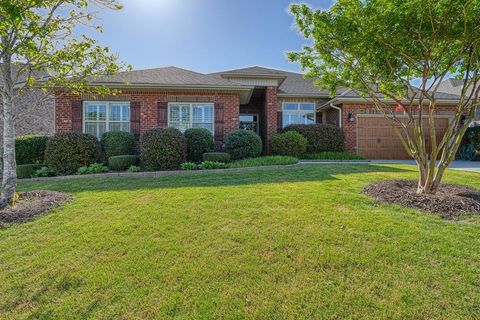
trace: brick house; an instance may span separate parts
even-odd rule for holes
[[[224,144],[227,134],[240,128],[254,131],[261,136],[267,151],[269,138],[280,129],[290,124],[327,123],[343,127],[348,151],[374,158],[406,158],[403,150],[392,129],[374,110],[373,106],[353,90],[341,89],[337,92],[337,96],[332,99],[327,90],[321,90],[313,84],[313,80],[304,78],[302,74],[258,67],[253,67],[208,74],[203,74],[174,67],[132,71],[113,76],[96,78],[91,85],[105,86],[120,90],[118,94],[107,96],[100,96],[91,94],[75,95],[58,91],[55,96],[55,132],[78,131],[89,133],[99,137],[106,131],[115,130],[132,131],[137,137],[150,128],[171,126],[183,130],[193,127],[202,127],[211,131],[219,148]],[[452,106],[458,98],[455,94],[442,94],[438,103],[445,106],[444,113],[440,112],[438,118],[439,128],[443,129],[452,113]]]

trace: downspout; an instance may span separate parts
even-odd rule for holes
[[[332,103],[330,103],[330,107],[332,107],[334,109],[338,110],[339,114],[339,127],[342,128],[342,110],[341,108],[336,106]]]

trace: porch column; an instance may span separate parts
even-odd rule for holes
[[[270,140],[277,131],[277,111],[278,107],[277,98],[277,89],[276,85],[271,87],[267,87],[266,91],[265,106],[265,133],[266,141],[264,141],[265,151],[268,155],[271,152],[270,147]]]

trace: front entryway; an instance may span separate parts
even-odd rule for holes
[[[240,129],[249,130],[259,134],[259,115],[257,114],[241,114],[240,117]]]

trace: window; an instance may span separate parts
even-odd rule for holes
[[[110,131],[123,131],[130,132],[130,104],[127,102],[84,102],[84,132],[96,136],[97,138],[101,137],[103,133]]]
[[[178,129],[183,132],[190,128],[204,128],[208,130],[213,134],[214,130],[214,109],[213,104],[209,103],[170,103],[169,106],[168,125]]]
[[[315,103],[283,103],[282,107],[283,127],[293,124],[315,124]]]

